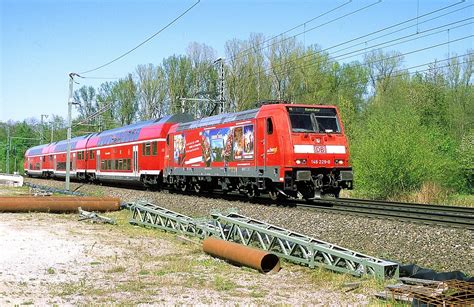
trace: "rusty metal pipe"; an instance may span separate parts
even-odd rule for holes
[[[279,258],[275,255],[262,250],[235,243],[212,237],[208,237],[203,242],[203,251],[211,255],[228,261],[235,264],[242,265],[255,269],[263,273],[276,272],[280,271],[280,263]]]
[[[117,198],[106,197],[102,198],[94,197],[39,197],[28,196],[24,197],[0,197],[0,212],[49,212],[53,213],[76,212],[80,206],[83,210],[92,211],[97,211],[101,212],[110,211],[115,211],[120,209],[120,200]]]

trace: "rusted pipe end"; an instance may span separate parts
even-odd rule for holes
[[[260,268],[261,266],[261,272],[266,273],[276,273],[281,269],[279,257],[274,254],[268,253],[264,255],[261,261]]]
[[[258,249],[212,237],[208,237],[203,242],[203,251],[213,256],[226,260],[231,263],[246,266],[257,270],[263,273],[278,272],[280,269],[280,265],[279,258],[275,255],[263,250]]]

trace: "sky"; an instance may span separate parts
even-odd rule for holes
[[[299,25],[306,24],[286,34],[292,36],[315,27],[315,29],[297,36],[298,40],[306,46],[317,44],[324,49],[369,33],[450,5],[453,7],[420,19],[402,26],[414,25],[409,29],[369,42],[359,41],[362,45],[349,50],[355,50],[403,36],[445,25],[434,32],[441,32],[427,37],[383,49],[399,51],[403,53],[439,44],[443,45],[404,56],[404,67],[409,67],[466,53],[473,48],[474,37],[454,41],[474,34],[474,0],[371,0],[335,0],[260,0],[201,0],[196,6],[174,24],[153,39],[119,61],[84,76],[104,78],[120,78],[135,71],[137,64],[159,64],[163,59],[175,54],[185,54],[190,42],[204,43],[214,48],[218,57],[225,57],[224,48],[226,41],[233,39],[248,39],[251,33],[261,33],[268,37],[277,35]],[[70,72],[82,72],[104,64],[136,46],[168,23],[198,0],[0,0],[0,84],[0,121],[21,121],[28,118],[39,119],[41,114],[67,116],[68,76]],[[80,79],[75,89],[84,85],[98,87],[105,79]],[[349,3],[326,15],[309,22],[307,21],[347,2]],[[422,21],[448,12],[452,13],[431,21]],[[336,53],[338,47],[328,50],[332,57],[346,52]],[[343,16],[373,3],[370,7],[348,16]],[[343,60],[347,62],[363,59],[359,56]]]

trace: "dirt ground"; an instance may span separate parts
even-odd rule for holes
[[[164,232],[128,225],[128,211],[120,211],[108,215],[117,219],[118,225],[107,225],[78,221],[75,214],[63,215],[40,213],[17,214],[11,213],[0,213],[0,305],[91,304],[115,303],[120,304],[233,304],[334,305],[363,305],[373,303],[372,294],[383,286],[372,279],[363,280],[341,274],[284,263],[280,272],[272,275],[264,275],[250,269],[237,267],[204,254],[198,241],[194,243]],[[362,287],[352,291],[346,291],[343,284],[362,280]]]

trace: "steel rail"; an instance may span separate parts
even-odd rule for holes
[[[251,200],[239,194],[222,194],[216,191],[212,194],[199,194],[198,197],[215,198],[220,198],[231,201],[245,201],[257,204],[292,206],[303,208],[343,214],[385,219],[431,225],[437,225],[474,230],[474,208],[470,207],[421,204],[372,200],[347,198],[329,199],[317,199],[310,203],[304,203],[300,200],[287,200],[276,202],[269,198],[259,197]],[[107,186],[114,186],[127,189],[137,189],[137,187],[129,186],[125,187],[121,185],[104,183]],[[187,195],[195,195],[197,194],[183,193]],[[170,190],[171,194],[176,192]]]
[[[383,218],[387,219],[420,223],[422,224],[446,226],[474,230],[474,208],[464,207],[417,204],[356,199],[350,199],[340,198],[342,199],[315,200],[313,204],[296,202],[296,207],[315,209],[330,212],[342,213],[370,217]],[[331,207],[319,206],[317,204],[324,205],[331,205]]]

